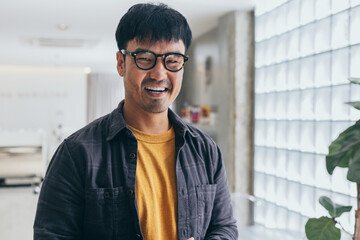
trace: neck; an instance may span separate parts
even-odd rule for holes
[[[165,111],[160,113],[150,113],[145,111],[141,109],[142,110],[133,111],[131,107],[126,105],[126,100],[123,107],[123,113],[125,122],[129,125],[139,130],[147,133],[156,134],[160,134],[165,132],[169,130],[171,126],[168,117],[168,110]]]

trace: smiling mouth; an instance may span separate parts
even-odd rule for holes
[[[153,93],[161,93],[165,92],[169,90],[168,88],[160,87],[145,87],[145,91],[146,90]]]

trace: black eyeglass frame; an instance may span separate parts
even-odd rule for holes
[[[137,67],[142,70],[149,70],[155,67],[156,66],[158,57],[162,57],[165,69],[166,69],[171,72],[177,72],[181,70],[184,66],[186,62],[189,58],[190,57],[183,54],[175,52],[170,52],[163,54],[157,54],[149,50],[141,50],[133,52],[128,51],[125,49],[121,49],[120,51],[124,56],[127,55],[132,56]],[[136,58],[137,54],[141,53],[145,53],[146,52],[153,54],[155,57],[154,65],[149,68],[144,68],[139,66],[136,60]],[[173,70],[168,68],[165,61],[166,57],[170,55],[174,55],[174,54],[182,56],[184,58],[184,62],[181,67],[177,70]]]

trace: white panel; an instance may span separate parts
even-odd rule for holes
[[[315,17],[316,19],[320,19],[329,16],[331,13],[331,0],[316,0],[315,3]]]
[[[301,208],[300,203],[301,192],[300,194],[301,185],[299,183],[293,182],[290,181],[288,184],[288,208],[291,210],[298,212],[300,212]]]
[[[264,145],[265,143],[266,126],[266,122],[261,120],[256,120],[255,123],[255,144],[259,146]]]
[[[333,24],[332,34],[331,41],[331,45],[332,49],[335,49],[343,47],[348,45],[349,41],[349,19],[348,12],[343,12],[333,16],[332,24]]]
[[[351,68],[350,76],[353,77],[360,77],[360,45],[356,45],[358,46],[352,47],[350,49],[351,58],[350,63],[351,65],[350,70]]]
[[[314,0],[303,0],[299,3],[301,4],[300,9],[300,23],[303,25],[313,21],[315,17],[314,10]]]
[[[264,16],[256,17],[255,20],[255,41],[257,42],[261,41],[265,39],[265,34],[266,28],[265,30],[266,25],[265,24],[267,19],[267,15],[262,15]]]
[[[288,30],[291,30],[298,27],[300,24],[300,0],[293,0],[288,3],[287,16],[286,21]]]
[[[315,31],[315,24],[310,24],[301,28],[300,33],[300,56],[304,57],[314,53],[314,49]]]
[[[351,10],[351,14],[350,29],[350,44],[355,44],[360,43],[360,30],[359,32],[360,26],[360,7],[358,7],[356,8]]]
[[[360,85],[352,84],[351,87],[351,97],[350,101],[360,101]],[[352,121],[356,121],[360,119],[360,110],[356,109],[352,107],[351,106],[350,114],[350,118]]]
[[[315,116],[316,120],[329,120],[331,115],[331,108],[330,104],[331,100],[331,88],[322,88],[316,90],[315,105]]]
[[[265,48],[267,43],[268,42],[264,41],[255,44],[255,67],[258,68],[265,65]]]
[[[304,230],[301,227],[301,215],[297,213],[292,212],[290,211],[288,215],[288,220],[287,229],[290,231],[300,232]]]
[[[265,168],[265,164],[266,154],[265,148],[260,147],[256,147],[255,149],[254,158],[254,167],[255,171],[260,172],[264,172]]]
[[[311,185],[314,185],[315,177],[315,157],[313,154],[303,153],[301,155],[300,166],[301,164],[300,176],[301,174],[300,181],[303,184]]]
[[[318,122],[316,123],[315,138],[315,149],[316,153],[323,154],[327,154],[328,152],[328,146],[330,145],[331,141],[331,123],[327,121],[323,122]]]
[[[265,85],[265,92],[272,92],[276,90],[276,69],[274,65],[273,65],[266,68]]]
[[[271,93],[267,94],[265,106],[265,118],[268,119],[274,119],[275,117],[275,111],[276,97],[276,93]]]
[[[350,185],[348,185],[348,181],[346,177],[347,176],[348,168],[342,168],[336,167],[332,175],[332,186],[331,190],[332,190],[335,192],[341,193],[347,195],[351,194],[350,193]]]
[[[287,226],[288,218],[288,210],[285,208],[278,207],[277,209],[276,224],[278,229],[285,230]]]
[[[264,158],[265,170],[264,168],[265,173],[273,175],[275,175],[276,171],[276,166],[275,149],[273,148],[266,148],[265,159]]]
[[[275,228],[276,226],[276,206],[274,204],[268,203],[267,202],[265,209],[265,227],[270,228]]]
[[[300,202],[301,208],[301,214],[302,214],[309,217],[312,216],[315,211],[315,202],[316,204],[315,195],[315,188],[304,185],[302,185],[301,190],[301,204]]]
[[[309,58],[304,58],[300,64],[300,87],[303,88],[310,88],[314,86],[314,58],[312,57],[307,57]]]
[[[276,124],[276,142],[275,146],[278,148],[286,148],[287,146],[287,122],[285,121],[277,121]]]
[[[284,150],[277,150],[276,155],[277,160],[276,163],[276,176],[280,177],[281,178],[287,178],[288,175],[287,168],[288,163],[287,158],[288,151]]]
[[[286,15],[287,5],[283,5],[276,9],[275,24],[275,29],[274,29],[276,34],[279,35],[283,33],[287,30],[287,25],[283,23],[287,22],[286,21]]]
[[[287,118],[287,99],[288,93],[286,92],[281,92],[277,94],[276,103],[276,110],[275,114],[276,119],[280,119],[282,120]]]
[[[288,98],[288,110],[287,108],[288,115],[287,115],[290,120],[296,119],[300,119],[300,91],[293,91],[289,93]]]
[[[349,51],[348,47],[343,49],[337,50],[332,53],[332,65],[331,69],[332,77],[331,76],[333,85],[348,83],[349,69]]]
[[[288,205],[288,181],[285,179],[281,178],[277,178],[276,198],[276,204],[280,206],[287,207]]]
[[[276,67],[275,73],[276,85],[276,91],[283,91],[287,89],[287,78],[286,80],[287,74],[287,64],[285,63],[281,63],[283,64],[278,64]]]
[[[313,89],[309,89],[301,92],[301,101],[300,105],[301,113],[301,119],[304,120],[311,120],[315,118],[314,107],[314,91]]]
[[[301,124],[301,137],[300,141],[301,145],[301,151],[310,152],[315,152],[315,144],[314,129],[315,131],[314,122],[312,121],[303,121]]]
[[[292,121],[288,122],[288,143],[289,149],[294,150],[300,150],[300,122],[298,121]]]
[[[276,202],[276,178],[273,176],[268,175],[267,177],[266,188],[267,189],[266,200],[271,202],[274,203]]]
[[[264,93],[266,91],[265,84],[266,68],[257,68],[255,74],[255,92],[258,93]]]
[[[289,60],[295,59],[299,57],[300,51],[299,53],[300,33],[299,29],[296,29],[292,31],[289,34],[287,48],[287,55]]]
[[[350,0],[351,6],[355,6],[360,5],[360,0]]]
[[[330,29],[331,23],[331,18],[326,18],[315,23],[315,34],[314,38],[315,44],[314,42],[315,48],[314,46],[316,54],[317,53],[329,50],[330,48],[331,33]]]
[[[275,37],[266,41],[265,54],[265,63],[266,65],[270,65],[274,63],[275,63],[276,59],[275,54],[276,54],[277,38]]]
[[[333,0],[332,3],[332,13],[334,14],[338,12],[342,11],[350,7],[349,6],[350,1],[348,0]]]
[[[331,73],[330,63],[331,57],[330,53],[324,53],[316,56],[315,59],[314,78],[316,88],[317,87],[330,86],[331,84],[331,77],[330,73]]]
[[[288,176],[287,176],[289,180],[294,181],[300,181],[300,153],[297,151],[290,151],[288,154],[288,161],[287,168]]]
[[[281,35],[277,38],[276,53],[274,57],[275,58],[275,62],[278,63],[285,61],[287,58],[286,45],[288,42],[288,34],[284,34],[282,35]]]
[[[319,188],[324,188],[322,189],[330,190],[331,188],[331,178],[326,169],[325,158],[325,156],[323,155],[317,155],[315,159],[315,186]]]
[[[287,86],[288,90],[291,90],[300,88],[300,77],[299,79],[300,71],[300,61],[298,60],[293,60],[295,61],[291,61],[288,65],[287,80]]]
[[[264,119],[265,117],[265,111],[264,111],[266,100],[266,94],[257,94],[255,97],[255,118],[258,119]]]
[[[266,175],[263,175],[265,174],[255,172],[254,185],[254,192],[256,197],[261,198],[265,198],[266,194]]]
[[[350,86],[348,85],[341,85],[339,86],[334,86],[332,90],[332,95],[331,104],[332,108],[331,109],[332,113],[331,117],[335,120],[349,120],[350,118],[350,106],[344,103],[349,101],[350,99]]]

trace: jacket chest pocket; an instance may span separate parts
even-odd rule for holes
[[[119,187],[117,188],[104,188],[88,189],[86,192],[86,197],[84,217],[84,235],[86,240],[99,239],[116,239],[120,236],[125,236],[129,234],[131,214],[129,202],[124,187]]]
[[[211,219],[214,202],[215,195],[216,191],[216,184],[211,184],[213,185],[204,185],[196,186],[197,204],[197,230],[200,237],[202,240],[205,235]]]

